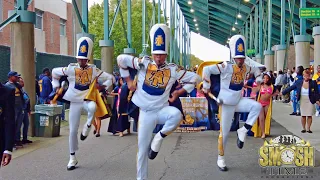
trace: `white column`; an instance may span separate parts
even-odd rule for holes
[[[267,51],[264,51],[265,58],[265,62],[264,64],[267,70],[268,71],[272,70],[273,72],[274,66],[274,52],[270,50],[265,50]]]
[[[313,31],[314,45],[314,72],[317,72],[317,66],[320,65],[320,26],[315,26],[317,27],[313,27]]]
[[[305,68],[309,68],[310,66],[310,37],[306,35],[296,35],[294,39],[295,41],[295,52],[296,56],[295,61],[295,67],[302,66]]]
[[[261,57],[258,53],[255,58],[256,62],[260,63],[261,65]]]
[[[277,62],[276,69],[273,69],[276,71],[283,70],[284,66],[285,55],[286,51],[286,46],[284,45],[277,45],[276,52],[276,59],[277,57],[276,62]]]

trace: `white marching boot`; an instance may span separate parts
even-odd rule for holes
[[[226,166],[226,165],[225,161],[224,156],[220,156],[219,154],[217,162],[218,168],[222,171],[227,171],[228,169]]]
[[[86,139],[90,132],[92,125],[91,127],[91,124],[89,128],[87,124],[84,124],[82,132],[80,136],[80,138],[82,141]]]
[[[243,126],[242,128],[241,126],[241,128],[237,130],[237,136],[238,136],[237,140],[237,144],[238,148],[242,149],[245,141],[245,139],[247,135],[248,130]]]
[[[161,135],[159,131],[154,137],[151,144],[148,156],[149,156],[149,159],[155,159],[158,153],[159,152],[164,138]]]
[[[70,155],[70,159],[68,165],[67,164],[67,169],[68,171],[73,170],[77,167],[75,167],[78,163],[78,162],[75,156],[76,155]]]

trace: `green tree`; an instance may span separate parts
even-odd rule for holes
[[[90,8],[89,13],[89,32],[95,35],[94,50],[94,58],[101,59],[101,49],[99,46],[99,40],[104,39],[104,14],[104,6],[103,2],[102,4],[95,4]],[[131,20],[132,28],[131,37],[132,35],[132,48],[135,48],[137,55],[141,53],[143,49],[142,48],[142,0],[132,0]],[[121,16],[119,11],[112,31],[110,39],[114,41],[114,53],[115,57],[122,53],[124,48],[128,47],[128,46],[124,31],[122,24]],[[150,44],[149,32],[150,28],[153,24],[151,23],[152,17],[152,3],[146,1],[147,16],[146,17],[146,40],[149,44],[149,48],[146,49],[146,53],[150,54]],[[109,27],[111,27],[113,18],[115,15],[118,0],[111,0],[109,7]],[[124,23],[126,30],[127,28],[127,1],[123,0],[121,4],[121,10]],[[157,3],[156,5],[155,18],[157,24]],[[163,24],[164,18],[162,15],[161,20]]]
[[[203,62],[205,62],[194,55],[192,53],[190,61],[190,66],[192,67],[196,67],[194,66],[199,65]]]

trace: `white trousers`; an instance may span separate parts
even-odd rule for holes
[[[91,101],[87,101],[83,102],[72,102],[70,103],[69,118],[69,149],[70,153],[73,153],[77,151],[78,149],[78,131],[81,115],[81,111],[83,107],[88,113],[87,123],[85,124],[91,125],[92,119],[93,119],[96,107],[96,106],[95,102]]]
[[[138,142],[137,165],[137,180],[146,180],[148,176],[148,154],[151,141],[154,128],[158,124],[165,124],[160,132],[163,134],[168,135],[176,129],[182,119],[182,115],[180,111],[176,108],[171,106],[167,106],[160,109],[150,111],[146,111],[140,110],[138,125]]]
[[[219,155],[222,156],[224,155],[224,150],[225,150],[228,137],[231,128],[232,122],[233,117],[235,112],[247,112],[249,113],[248,117],[246,121],[246,124],[253,126],[258,117],[262,107],[260,103],[254,100],[246,98],[241,98],[239,102],[236,106],[222,104],[221,112],[220,129],[220,134],[218,139],[218,143]]]

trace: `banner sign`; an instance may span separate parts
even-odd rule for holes
[[[174,131],[177,132],[196,132],[208,130],[212,130],[216,131],[220,130],[220,122],[218,118],[218,114],[217,114],[213,112],[211,114],[212,119],[210,120],[209,121],[208,103],[207,99],[204,97],[180,97],[180,99],[185,118],[180,122],[180,126]],[[239,123],[240,115],[239,113],[235,113],[232,123],[230,131],[236,131],[239,127]],[[162,124],[158,124],[155,128],[153,132],[155,133],[159,132],[162,128],[163,126]]]
[[[208,118],[208,106],[206,98],[202,97],[180,97],[180,99],[185,117],[185,119],[181,122],[180,127],[177,128],[175,132],[196,132],[206,130],[210,128],[210,124]]]
[[[255,49],[248,49],[247,51],[247,55],[252,55],[256,54]]]

